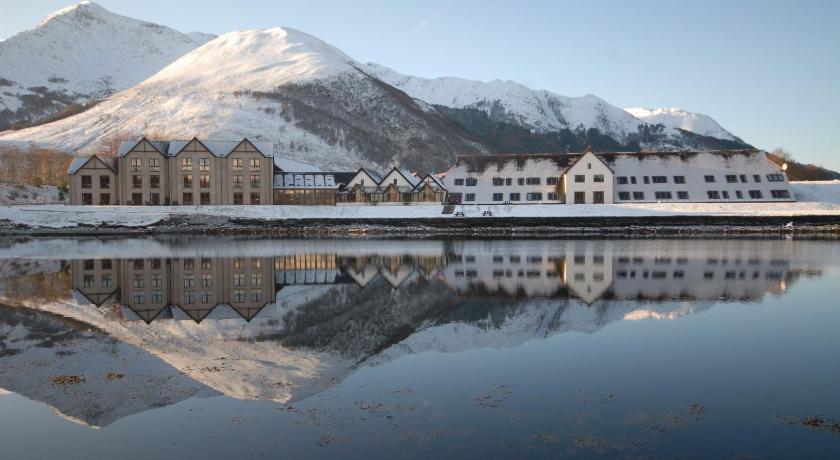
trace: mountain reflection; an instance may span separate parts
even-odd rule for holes
[[[112,305],[122,307],[125,319],[139,319],[148,323],[160,319],[191,319],[198,323],[207,318],[228,319],[237,316],[249,322],[268,305],[274,304],[277,293],[291,286],[351,284],[361,289],[380,281],[399,291],[417,280],[437,280],[463,298],[548,298],[575,299],[589,305],[599,300],[669,301],[680,300],[756,300],[767,294],[781,294],[798,274],[785,257],[767,257],[757,253],[739,255],[714,252],[691,253],[668,245],[651,252],[649,248],[622,247],[618,252],[610,242],[574,241],[563,244],[486,245],[479,242],[448,243],[440,246],[440,252],[412,254],[408,248],[404,254],[304,252],[280,256],[107,258],[71,260],[72,288],[88,302],[97,306]]]

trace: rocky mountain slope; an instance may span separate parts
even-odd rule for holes
[[[85,104],[139,83],[183,55],[215,37],[209,34],[184,34],[167,27],[114,14],[94,3],[83,2],[50,14],[37,26],[0,42],[0,130],[6,129],[16,123],[25,124],[35,122],[75,104]]]

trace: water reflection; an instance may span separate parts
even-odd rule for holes
[[[420,280],[439,282],[462,298],[543,298],[574,299],[590,305],[599,300],[632,300],[640,302],[723,300],[757,300],[768,294],[781,294],[804,270],[792,268],[790,260],[781,255],[769,257],[758,252],[730,254],[719,250],[688,252],[678,245],[659,245],[653,250],[596,241],[573,241],[564,243],[526,244],[465,242],[441,244],[439,253],[394,253],[303,252],[284,255],[231,257],[217,256],[73,259],[69,262],[73,288],[84,300],[96,306],[122,305],[125,319],[140,319],[148,323],[160,319],[191,319],[198,323],[209,317],[217,319],[241,318],[249,322],[268,305],[274,305],[279,292],[287,287],[312,285],[323,286],[350,284],[361,289],[381,281],[398,290]],[[810,275],[820,274],[818,270],[805,270]]]
[[[313,241],[221,240],[196,238],[189,240],[65,240],[15,244],[0,249],[0,276],[3,303],[27,308],[0,308],[0,387],[48,404],[65,417],[92,426],[105,426],[120,418],[188,398],[224,395],[244,399],[294,402],[330,388],[364,366],[376,366],[410,354],[510,347],[568,331],[593,333],[618,320],[673,319],[706,310],[720,301],[757,301],[768,295],[783,295],[801,276],[818,276],[838,262],[838,246],[819,242],[710,240],[578,241]],[[84,373],[85,385],[57,386],[49,381],[52,375]]]

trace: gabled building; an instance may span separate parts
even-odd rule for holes
[[[442,182],[435,177],[428,174],[422,179],[415,174],[401,168],[394,167],[384,176],[380,176],[371,170],[364,168],[359,169],[341,190],[336,194],[336,204],[408,205],[419,204],[442,203],[446,195],[446,189]]]
[[[80,157],[73,160],[68,168],[69,182],[69,203],[73,205],[117,205],[121,203],[118,182],[118,161],[114,158],[102,157],[94,155],[89,157]]]

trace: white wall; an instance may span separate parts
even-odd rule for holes
[[[552,203],[562,203],[562,196],[558,196],[556,200],[549,200],[549,193],[557,193],[557,185],[548,185],[548,178],[553,177],[560,180],[563,170],[553,160],[545,158],[533,158],[525,161],[523,168],[519,169],[515,160],[504,161],[497,164],[493,163],[483,171],[471,172],[466,164],[459,164],[449,171],[442,181],[446,187],[449,194],[456,193],[462,193],[462,204],[498,204],[508,201],[521,204]],[[477,186],[459,185],[455,185],[456,179],[465,179],[472,178],[477,179]],[[511,185],[493,186],[493,178],[511,179]],[[527,193],[542,193],[542,200],[527,201]],[[540,178],[540,185],[527,185],[525,180],[530,177]],[[493,193],[503,193],[502,200],[493,200]],[[519,193],[521,198],[517,201],[511,200],[511,193]],[[466,201],[466,194],[475,194],[475,201]],[[519,185],[519,179],[523,179],[523,185]]]
[[[738,153],[728,156],[710,153],[699,153],[682,157],[673,154],[666,158],[655,154],[648,155],[642,159],[633,154],[615,156],[612,165],[615,175],[614,201],[618,203],[631,202],[656,202],[655,191],[670,191],[673,199],[660,201],[691,202],[728,201],[790,201],[790,199],[776,199],[772,197],[771,190],[790,190],[786,177],[784,182],[769,182],[767,174],[779,174],[783,172],[760,151],[752,154]],[[726,174],[747,175],[745,184],[738,176],[738,183],[726,183]],[[761,190],[762,200],[750,199],[749,190]],[[653,176],[666,176],[667,184],[653,184]],[[721,194],[720,200],[709,199],[707,191],[714,190]],[[644,200],[633,200],[632,192],[644,192]],[[687,191],[689,196],[687,200],[678,199],[677,191]],[[684,176],[686,184],[675,184],[673,176]],[[630,192],[630,200],[619,200],[619,192]],[[715,175],[715,183],[705,183],[704,175]],[[628,177],[628,184],[618,184],[619,177]],[[761,182],[756,183],[752,175],[760,175]],[[729,194],[728,200],[721,197],[724,190]],[[636,184],[629,183],[632,176],[636,178]],[[644,183],[644,176],[649,177],[649,184]],[[742,194],[742,198],[736,198],[739,190]]]
[[[585,204],[594,204],[594,191],[603,192],[603,203],[607,204],[613,202],[613,174],[609,167],[594,154],[589,152],[582,156],[566,173],[565,181],[566,203],[570,204],[575,203],[575,192],[581,192],[584,194]],[[603,176],[603,182],[594,182],[595,176]],[[583,176],[584,182],[576,182],[576,176]]]

